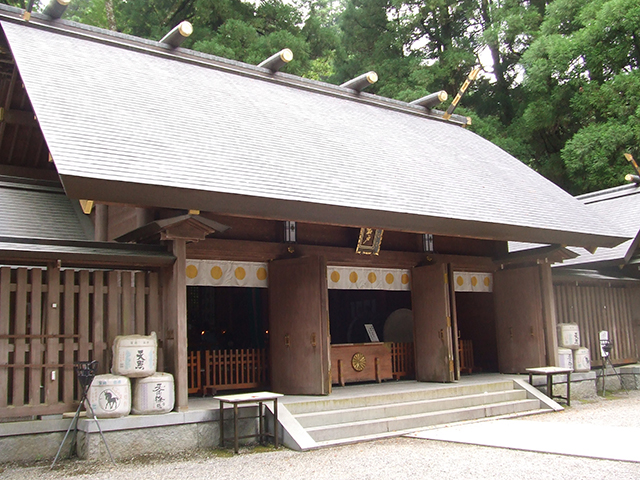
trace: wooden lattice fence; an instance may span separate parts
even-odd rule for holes
[[[99,374],[108,372],[111,360],[110,348],[115,336],[138,333],[161,332],[161,320],[159,276],[156,272],[83,270],[52,268],[0,267],[0,418],[37,416],[73,410],[78,401],[78,388],[74,370],[74,361],[99,360]],[[158,357],[162,368],[162,353],[160,349]]]
[[[188,360],[189,378],[189,393],[213,393],[218,390],[236,390],[267,387],[268,383],[268,362],[266,349],[235,349],[231,350],[216,350],[194,351],[189,352]]]
[[[393,377],[396,379],[405,378],[415,379],[415,368],[414,343],[401,343],[393,342],[389,344],[391,346],[392,366]]]

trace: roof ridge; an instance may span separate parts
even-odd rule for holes
[[[390,98],[354,90],[329,83],[297,76],[283,72],[273,72],[266,68],[180,47],[173,48],[164,43],[68,20],[58,19],[53,20],[48,16],[34,12],[29,22],[25,22],[21,16],[23,9],[0,4],[0,19],[65,35],[71,35],[121,48],[125,48],[178,61],[195,64],[274,83],[359,102],[456,125],[465,126],[470,123],[470,118],[454,114],[448,120],[442,119],[443,111],[431,109]]]
[[[640,187],[634,183],[609,188],[576,196],[575,198],[582,201],[586,204],[594,203],[622,197],[640,193]]]

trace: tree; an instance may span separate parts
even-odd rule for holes
[[[534,157],[530,159],[530,163],[574,194],[621,184],[623,174],[632,172],[621,154],[626,151],[638,154],[640,102],[639,76],[640,52],[637,40],[640,34],[640,6],[636,0],[592,0],[586,3],[575,0],[555,0],[550,6],[539,37],[524,56],[526,72],[527,106],[523,115],[523,126],[529,133],[529,141],[536,145]],[[561,179],[553,176],[561,173]]]

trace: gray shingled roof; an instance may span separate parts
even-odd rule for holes
[[[0,177],[0,237],[28,238],[72,240],[81,241],[93,240],[93,225],[83,214],[79,207],[78,202],[67,197],[61,187],[44,184],[28,184],[23,180]]]
[[[640,187],[635,184],[629,184],[575,197],[584,203],[588,209],[596,214],[613,220],[621,233],[632,238],[613,248],[600,248],[593,254],[581,248],[571,248],[580,256],[574,259],[566,260],[561,267],[591,266],[595,267],[626,264],[630,259],[638,245],[640,228]]]
[[[200,209],[223,213],[453,235],[587,246],[617,244],[622,240],[613,227],[589,212],[581,203],[496,146],[457,125],[427,118],[414,107],[397,108],[398,103],[345,93],[345,89],[291,81],[289,75],[268,75],[264,69],[239,67],[182,51],[172,54],[166,48],[104,32],[91,39],[84,33],[68,34],[68,23],[54,22],[59,30],[24,22],[14,23],[5,16],[2,25],[68,196],[131,204]]]
[[[61,187],[46,181],[32,181],[19,178],[0,176],[0,262],[22,262],[26,264],[59,260],[66,266],[75,265],[145,267],[158,267],[172,264],[175,258],[162,247],[147,245],[124,245],[105,242],[93,242],[93,224],[82,212],[77,201],[67,197]]]

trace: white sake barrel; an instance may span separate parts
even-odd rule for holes
[[[565,348],[576,349],[580,347],[580,339],[579,328],[576,323],[561,323],[557,325],[558,338],[558,342],[559,346]]]
[[[149,336],[137,335],[121,336],[117,336],[114,341],[113,348],[113,363],[111,371],[117,375],[123,375],[133,378],[144,377],[152,375],[156,372],[157,358],[157,340],[156,333],[152,332]]]
[[[573,359],[573,350],[566,348],[558,348],[558,353],[559,361],[558,366],[562,368],[567,368],[572,369],[574,368]]]
[[[130,413],[131,407],[131,387],[129,377],[109,374],[103,374],[95,377],[88,391],[87,400],[98,418],[114,418],[126,416]],[[89,409],[85,404],[85,409],[90,413]]]
[[[587,372],[591,370],[590,353],[588,348],[581,347],[573,351],[574,359],[573,363],[574,365],[574,371],[579,372]]]
[[[151,376],[137,379],[134,380],[132,414],[156,414],[167,413],[173,410],[175,398],[174,387],[174,379],[172,374],[159,372]]]

